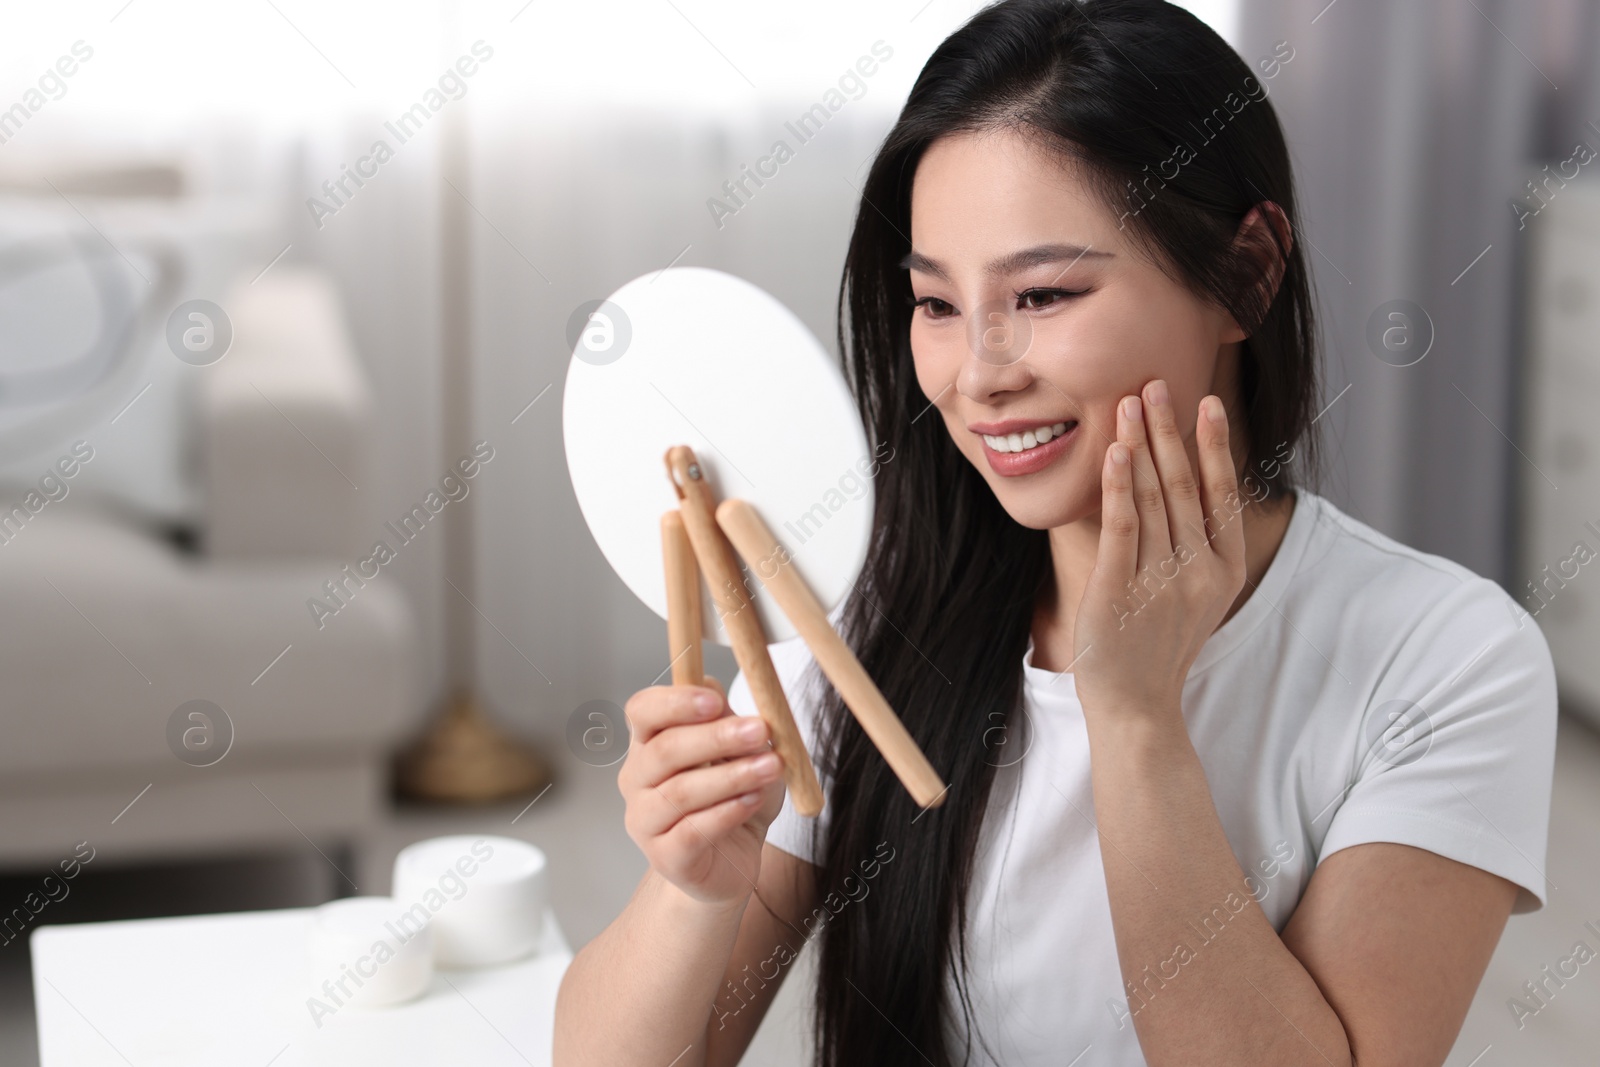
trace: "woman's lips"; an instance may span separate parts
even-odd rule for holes
[[[1069,425],[1067,430],[1044,444],[1019,452],[999,452],[991,448],[980,435],[979,439],[991,469],[1003,477],[1013,477],[1034,473],[1043,469],[1069,449],[1081,431],[1081,423]]]

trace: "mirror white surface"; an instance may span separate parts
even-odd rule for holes
[[[882,464],[870,449],[852,397],[834,360],[796,315],[759,287],[726,273],[699,267],[674,267],[637,278],[621,287],[596,309],[582,308],[571,325],[573,348],[563,399],[563,434],[569,472],[581,511],[603,555],[628,587],[663,619],[667,610],[660,532],[661,513],[679,505],[662,457],[671,445],[688,444],[705,468],[717,501],[738,497],[752,503],[825,610],[831,613],[850,590],[866,556],[873,511],[872,476]],[[740,560],[769,644],[798,636],[788,619]],[[731,642],[701,577],[704,636],[727,646]]]

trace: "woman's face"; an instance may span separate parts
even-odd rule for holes
[[[1001,504],[1018,523],[1041,530],[1099,515],[1104,452],[1116,435],[1118,401],[1158,377],[1166,382],[1193,462],[1198,401],[1209,392],[1231,399],[1218,375],[1224,348],[1244,336],[1230,315],[1195,296],[1136,250],[1129,232],[1070,167],[1013,131],[948,135],[927,148],[916,172],[912,189],[910,283],[918,305],[913,311],[910,339],[919,386],[940,412],[957,446],[986,478]],[[1066,431],[1037,444],[1038,437],[1001,442],[999,437],[1041,427]]]

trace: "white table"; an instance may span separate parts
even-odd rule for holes
[[[435,971],[432,987],[417,1000],[396,1007],[368,1009],[347,1006],[315,1023],[306,1003],[327,975],[313,974],[307,948],[313,908],[39,927],[30,940],[42,1067],[217,1067],[222,1064],[256,1067],[471,1064],[475,1067],[524,1067],[550,1064],[556,992],[572,954],[553,915],[547,915],[540,951],[523,960],[486,970]]]

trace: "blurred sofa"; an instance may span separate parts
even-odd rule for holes
[[[331,281],[320,273],[278,265],[257,281],[239,284],[222,303],[233,325],[233,344],[221,361],[196,369],[196,478],[202,490],[202,516],[193,537],[181,538],[92,493],[67,494],[24,522],[14,522],[0,548],[0,868],[53,863],[83,840],[114,862],[352,842],[377,814],[386,788],[386,758],[421,713],[416,678],[417,638],[411,610],[392,579],[350,583],[344,570],[372,540],[373,401]],[[114,428],[101,424],[80,433],[87,451],[116,448]],[[318,622],[307,601],[328,598],[329,582],[344,592],[342,609]],[[22,487],[0,488],[0,511],[9,511]],[[221,710],[201,720],[188,715],[195,700]],[[61,470],[46,456],[41,476]]]

